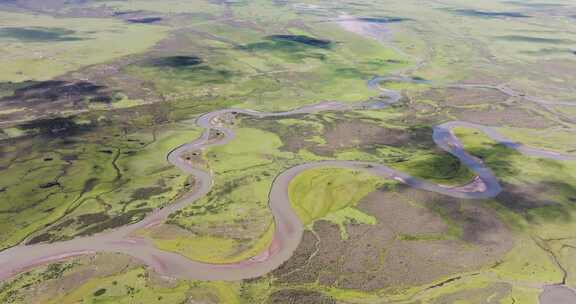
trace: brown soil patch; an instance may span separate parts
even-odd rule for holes
[[[524,186],[520,186],[506,183],[507,184],[503,184],[503,190],[496,198],[496,200],[509,209],[519,213],[524,213],[532,209],[549,206],[558,205],[557,202],[543,198],[550,190],[550,185],[544,184],[532,184]]]
[[[430,283],[440,278],[475,269],[494,262],[512,247],[512,238],[509,231],[492,210],[481,207],[479,202],[462,201],[410,188],[401,188],[396,192],[377,191],[365,197],[359,205],[361,210],[376,217],[379,222],[375,225],[348,225],[349,240],[341,240],[338,227],[327,222],[319,221],[314,226],[314,231],[319,236],[317,241],[312,232],[306,232],[302,242],[291,259],[272,274],[282,283],[302,283],[318,281],[321,285],[370,291],[390,287],[414,286]],[[443,217],[456,224],[462,231],[461,240],[445,236],[450,226]]]
[[[333,156],[336,152],[348,149],[370,149],[379,145],[385,145],[398,147],[402,146],[415,145],[427,147],[434,147],[432,140],[432,129],[425,127],[417,127],[402,129],[384,127],[360,117],[354,117],[353,114],[330,113],[330,119],[322,115],[302,115],[290,117],[296,119],[319,123],[323,126],[322,130],[318,130],[311,125],[299,124],[287,126],[270,119],[255,119],[249,118],[243,119],[242,123],[247,126],[257,128],[278,134],[284,144],[281,149],[285,151],[296,152],[302,149],[306,149],[318,155],[327,156]],[[326,143],[318,143],[313,140],[314,136],[322,138]]]
[[[478,88],[447,88],[445,89],[432,89],[423,94],[420,98],[436,101],[444,105],[455,105],[459,106],[464,105],[489,104],[494,104],[503,102],[508,99],[508,95],[499,91],[494,89]]]
[[[554,125],[554,122],[539,114],[525,109],[508,107],[502,109],[491,107],[488,109],[453,109],[449,112],[459,120],[485,125],[494,126],[504,126],[522,128],[548,128]]]
[[[410,134],[404,130],[385,128],[371,123],[359,121],[340,121],[327,128],[323,135],[327,144],[314,146],[311,150],[315,153],[321,155],[330,155],[336,150],[374,145],[380,145],[401,146],[406,144],[410,139]]]

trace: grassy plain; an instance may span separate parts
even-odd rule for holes
[[[154,208],[169,204],[171,199],[179,193],[187,182],[188,177],[183,175],[176,169],[166,163],[165,156],[173,147],[197,137],[200,132],[189,125],[181,124],[174,128],[152,133],[137,133],[126,136],[111,136],[106,133],[70,136],[67,141],[79,140],[82,144],[70,144],[61,146],[62,139],[52,139],[47,146],[45,138],[39,141],[29,140],[17,140],[13,150],[5,150],[5,174],[0,181],[2,189],[2,247],[15,245],[27,237],[33,235],[37,241],[64,239],[80,234],[88,234],[135,221]],[[24,147],[34,147],[35,151],[26,155],[17,155],[14,151]],[[113,133],[119,130],[109,130]]]
[[[366,195],[374,190],[384,182],[380,179],[363,172],[334,168],[320,168],[306,171],[296,177],[289,185],[289,195],[292,206],[295,211],[304,225],[310,225],[317,220],[324,219],[339,225],[343,238],[348,237],[345,228],[346,224],[351,223],[367,224],[374,223],[375,219],[355,209],[355,205]]]
[[[437,150],[431,142],[431,126],[452,119],[484,119],[515,140],[551,150],[572,153],[573,108],[556,106],[540,106],[522,97],[523,93],[547,100],[572,101],[575,63],[573,20],[571,2],[481,1],[450,0],[441,2],[402,1],[338,3],[320,0],[288,1],[135,0],[131,1],[99,1],[88,6],[110,8],[119,15],[98,18],[72,17],[74,10],[50,13],[0,12],[0,82],[0,97],[9,96],[27,83],[4,83],[86,75],[98,83],[117,84],[118,94],[139,93],[114,104],[90,105],[90,114],[3,129],[0,153],[0,249],[15,245],[27,238],[33,242],[54,241],[111,229],[137,220],[190,188],[190,180],[164,160],[170,149],[199,135],[191,120],[203,112],[233,106],[265,110],[284,110],[329,99],[355,104],[378,95],[365,84],[372,76],[398,73],[433,81],[428,84],[387,83],[382,86],[403,91],[401,103],[387,109],[256,120],[240,117],[236,128],[237,138],[227,145],[205,150],[202,163],[215,174],[215,186],[208,196],[171,217],[167,224],[143,233],[162,249],[177,252],[196,260],[215,263],[233,263],[257,254],[269,245],[274,227],[266,204],[273,177],[292,165],[314,160],[337,159],[377,161],[420,178],[447,185],[463,184],[473,175],[454,158]],[[504,192],[492,200],[459,202],[424,193],[414,194],[363,173],[330,168],[305,171],[290,184],[291,201],[307,228],[301,248],[315,256],[295,255],[291,272],[313,274],[294,278],[279,271],[258,279],[235,282],[198,282],[163,280],[135,262],[120,263],[125,257],[82,259],[40,267],[0,285],[0,301],[8,303],[243,303],[467,303],[536,303],[541,285],[563,282],[574,288],[574,224],[576,193],[576,164],[526,157],[496,144],[474,130],[458,129],[466,149],[483,160],[502,181]],[[342,30],[333,20],[343,12],[387,25],[383,43]],[[431,91],[450,83],[508,85],[522,94],[510,98],[486,92]],[[489,244],[511,238],[509,251],[470,271],[456,262],[465,256],[477,259],[494,254]],[[121,19],[131,15],[162,17],[160,24],[134,24]],[[389,209],[382,210],[366,201],[374,197]],[[0,115],[16,114],[21,106],[1,111]],[[143,102],[161,102],[156,105],[137,106]]]
[[[128,55],[145,51],[166,36],[167,29],[161,26],[129,24],[119,21],[107,19],[73,18],[55,18],[50,16],[0,12],[0,50],[3,54],[0,61],[3,68],[0,74],[0,81],[5,82],[9,81],[16,82],[31,80],[47,80],[78,69],[84,66],[102,63]]]

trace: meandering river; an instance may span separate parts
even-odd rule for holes
[[[183,154],[225,144],[235,138],[234,130],[221,123],[219,119],[222,115],[241,114],[257,117],[289,116],[296,114],[326,111],[347,111],[359,108],[381,108],[400,101],[401,93],[392,90],[380,88],[379,83],[386,81],[416,81],[401,77],[377,77],[368,82],[369,87],[380,90],[380,99],[373,103],[354,106],[333,102],[327,102],[306,106],[286,112],[266,113],[243,109],[224,109],[202,115],[196,121],[197,125],[205,130],[197,140],[178,146],[167,155],[167,160],[185,173],[193,176],[196,182],[194,189],[169,206],[155,211],[137,223],[87,237],[49,244],[20,245],[0,252],[0,281],[5,280],[30,268],[80,255],[108,252],[127,254],[139,260],[160,274],[168,277],[199,280],[238,280],[261,276],[273,270],[290,258],[300,242],[303,232],[303,226],[291,206],[288,195],[288,185],[302,171],[320,167],[339,167],[365,171],[374,175],[395,180],[412,187],[453,197],[468,199],[491,198],[501,192],[501,186],[491,170],[479,159],[467,153],[459,140],[452,131],[456,127],[472,128],[482,132],[495,141],[526,155],[561,160],[576,159],[572,156],[528,147],[510,140],[499,133],[495,128],[459,121],[447,122],[433,127],[433,139],[437,146],[456,157],[478,176],[469,184],[458,187],[447,187],[419,179],[379,163],[336,160],[305,163],[292,167],[276,176],[269,194],[269,207],[274,219],[276,228],[271,246],[259,255],[238,263],[221,265],[194,261],[176,253],[163,251],[155,247],[150,240],[135,236],[137,230],[161,223],[171,214],[198,200],[207,194],[213,185],[213,177],[210,172],[194,167],[184,159]],[[547,287],[542,295],[542,303],[550,304],[547,298],[554,298],[555,292],[562,293],[562,297],[570,296],[565,288]],[[222,135],[215,139],[209,135],[216,130]]]

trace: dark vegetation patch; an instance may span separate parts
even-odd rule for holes
[[[26,244],[31,245],[31,244],[35,244],[47,242],[51,240],[51,235],[47,233],[43,233],[28,240]]]
[[[144,11],[140,10],[127,10],[125,11],[116,11],[111,15],[116,16],[122,16],[141,13]]]
[[[500,178],[517,176],[520,172],[519,170],[512,165],[509,161],[511,157],[519,155],[519,152],[497,143],[489,143],[491,144],[486,144],[480,147],[467,148],[467,152],[486,162],[486,166],[494,172],[496,176]]]
[[[449,154],[441,153],[443,154],[438,153],[429,156],[422,160],[396,159],[393,161],[398,162],[406,160],[410,161],[410,174],[419,178],[426,180],[435,180],[442,184],[444,180],[447,184],[457,179],[468,178],[472,179],[473,176],[470,170],[457,158]]]
[[[31,105],[49,103],[60,102],[79,103],[87,100],[96,101],[111,101],[116,99],[107,87],[86,81],[71,81],[51,80],[40,82],[32,82],[28,85],[26,84],[15,89],[13,95],[0,98],[0,102],[10,102],[21,106],[25,104]]]
[[[171,188],[166,188],[156,186],[152,187],[148,187],[135,189],[130,198],[137,200],[142,200],[149,199],[150,197],[158,195],[167,192],[171,190]]]
[[[556,8],[563,7],[567,6],[565,4],[557,3],[534,2],[529,2],[520,0],[518,1],[507,1],[506,3],[515,5],[520,6],[535,8]]]
[[[139,152],[143,149],[139,142],[126,142],[125,137],[131,138],[134,133],[150,136],[150,140],[154,142],[150,128],[157,125],[157,114],[148,107],[141,107],[138,111],[130,110],[121,110],[104,113],[100,112],[81,114],[68,118],[42,119],[23,124],[28,135],[13,139],[2,141],[0,148],[0,168],[13,165],[31,173],[21,182],[29,182],[30,190],[27,195],[15,197],[14,208],[1,211],[5,214],[14,214],[14,218],[6,226],[2,236],[14,235],[17,229],[29,228],[31,224],[20,210],[37,210],[42,217],[50,210],[74,209],[83,204],[97,204],[106,210],[120,210],[126,200],[104,201],[96,194],[90,192],[100,183],[105,182],[101,190],[107,193],[122,195],[117,188],[128,181],[121,176],[125,164],[117,162],[113,155],[100,154],[98,150],[112,149],[116,154],[117,149],[128,149]],[[45,229],[36,223],[38,233],[31,237],[38,236],[31,242],[44,242],[65,239],[85,224],[91,224],[84,229],[89,229],[99,221],[106,222],[110,227],[115,225],[112,219],[105,219],[102,215],[94,216],[95,222],[83,218],[66,221],[85,212],[73,212]],[[55,187],[40,191],[39,185],[58,180],[62,187]],[[33,170],[47,168],[54,168],[43,178],[36,175]],[[134,207],[141,201],[134,201],[129,209],[142,209],[148,206]],[[13,189],[8,189],[6,193],[0,193],[7,199]],[[129,196],[135,188],[122,192]],[[50,164],[43,161],[48,158],[54,159]],[[93,121],[89,124],[75,122],[78,121]],[[52,196],[61,194],[55,201]],[[98,117],[107,117],[99,122]],[[137,137],[142,141],[148,137]],[[124,217],[123,222],[131,221]],[[155,171],[149,174],[160,174]],[[111,212],[109,216],[117,216]],[[6,242],[5,246],[13,245]],[[50,232],[40,236],[45,231]],[[52,217],[57,216],[51,212]]]
[[[85,214],[79,215],[76,219],[76,220],[82,227],[86,227],[93,224],[97,223],[104,222],[110,219],[110,216],[107,214],[102,212],[100,213],[95,213]]]
[[[335,68],[334,70],[336,74],[337,72],[338,77],[345,78],[357,79],[360,78],[365,78],[369,75],[367,73],[363,72],[356,68]]]
[[[143,218],[154,209],[148,208],[144,208],[142,209],[136,209],[127,211],[119,215],[112,217],[104,222],[99,223],[87,229],[82,231],[77,234],[79,236],[86,236],[101,232],[106,230],[124,226],[130,224],[137,222],[143,219]]]
[[[48,189],[53,187],[60,186],[60,183],[53,181],[54,182],[50,182],[44,183],[39,185],[39,188],[44,189]]]
[[[392,23],[398,23],[411,20],[412,19],[400,17],[360,17],[362,18],[357,18],[361,21],[371,23],[379,23],[383,24]]]
[[[325,127],[323,137],[327,143],[323,145],[317,145],[311,148],[312,151],[320,155],[324,155],[329,156],[339,149],[345,149],[358,147],[361,150],[368,146],[377,145],[384,145],[398,147],[406,145],[410,142],[410,134],[407,130],[387,128],[369,122],[355,121],[338,121]]]
[[[154,58],[149,61],[150,64],[157,67],[181,68],[186,68],[199,65],[203,62],[201,58],[196,56],[190,56],[181,55],[177,56],[170,56],[164,57]]]
[[[48,243],[67,240],[77,236],[88,236],[97,233],[131,224],[141,220],[154,209],[148,208],[143,208],[141,209],[135,209],[126,211],[118,215],[111,216],[105,213],[84,214],[75,218],[71,218],[51,228],[51,230],[43,233],[32,238],[26,244]],[[62,233],[63,230],[71,228],[69,227],[75,227],[75,235],[66,235]]]
[[[135,18],[127,19],[127,22],[131,23],[146,24],[156,23],[161,21],[164,19],[160,17],[143,17],[141,18]]]
[[[296,60],[297,61],[306,58],[312,58],[320,60],[324,60],[326,56],[324,53],[317,51],[323,51],[331,49],[334,45],[334,43],[328,40],[320,39],[302,35],[273,35],[265,37],[265,41],[247,44],[239,47],[240,49],[248,51],[260,51],[273,52],[288,59]]]
[[[371,291],[400,286],[416,286],[433,282],[441,278],[475,270],[496,262],[512,247],[512,235],[496,214],[481,204],[471,205],[469,201],[456,199],[404,186],[388,187],[365,196],[358,206],[360,210],[377,218],[377,225],[350,224],[346,226],[349,236],[348,240],[342,240],[338,226],[324,221],[317,221],[313,226],[314,233],[306,231],[302,240],[292,257],[272,273],[279,284],[318,284],[323,287],[331,287]],[[415,207],[414,202],[422,207]],[[402,238],[403,234],[411,237]]]
[[[485,11],[470,9],[452,9],[450,11],[457,15],[466,16],[478,17],[487,18],[528,18],[531,16],[518,12],[503,12]]]
[[[503,184],[503,191],[495,199],[507,208],[516,212],[524,214],[528,211],[532,209],[548,206],[556,205],[557,202],[542,199],[540,194],[547,189],[544,184],[528,185],[524,187],[511,184]]]
[[[89,179],[85,181],[83,186],[82,193],[86,193],[92,191],[97,184],[98,186],[98,184],[100,180],[97,178],[89,178]]]
[[[16,90],[19,89],[38,83],[37,81],[30,81],[16,82],[9,81],[5,82],[0,82],[0,98],[2,98],[6,96],[13,95]],[[0,99],[1,102],[4,99]]]
[[[562,48],[551,47],[547,48],[543,48],[538,50],[524,50],[520,51],[520,53],[530,55],[538,56],[557,55],[573,54],[576,55],[576,50],[567,48]]]
[[[320,39],[303,35],[272,35],[265,38],[273,41],[285,43],[286,42],[290,42],[302,44],[307,46],[321,48],[326,49],[331,48],[333,43],[329,40]]]
[[[276,291],[269,296],[268,303],[279,304],[307,303],[314,304],[336,304],[336,300],[331,297],[315,291],[300,289],[283,289]]]
[[[48,42],[71,41],[76,41],[85,39],[77,36],[75,31],[67,29],[61,28],[33,27],[7,27],[5,28],[0,28],[0,38],[4,38],[15,39],[24,42]]]
[[[287,125],[280,123],[274,118],[260,118],[256,119],[249,117],[243,119],[242,123],[250,127],[258,128],[278,134],[283,142],[282,151],[297,152],[301,149],[306,149],[318,155],[327,156],[333,156],[337,152],[352,148],[358,149],[367,152],[373,152],[373,149],[383,145],[397,147],[414,147],[431,148],[435,146],[432,140],[432,129],[427,126],[417,126],[401,129],[383,127],[371,121],[353,115],[335,114],[337,116],[332,120],[328,120],[321,115],[293,116],[292,118],[301,119],[305,122],[314,122],[323,125],[322,132],[308,124]],[[311,140],[314,136],[321,136],[327,143],[318,143]]]
[[[105,294],[107,290],[103,288],[102,289],[98,289],[96,292],[95,291],[93,295],[96,297],[100,296]]]
[[[571,197],[576,202],[576,187],[572,185],[562,182],[552,182],[548,181],[535,184],[517,185],[507,183],[503,184],[503,191],[496,197],[496,201],[508,209],[523,216],[529,221],[562,221],[566,222],[572,220],[570,215],[574,208],[572,205],[566,205],[571,203]],[[558,197],[568,198],[564,204]]]
[[[545,44],[572,44],[575,42],[572,40],[566,39],[539,37],[520,35],[506,35],[502,36],[497,36],[496,39],[514,42],[540,43]]]
[[[73,118],[53,118],[51,119],[42,119],[36,120],[19,125],[20,129],[37,132],[39,134],[43,136],[55,138],[67,137],[77,135],[91,130],[93,126],[89,125],[80,125],[76,124]]]
[[[194,82],[199,84],[219,84],[226,83],[236,75],[235,72],[222,68],[211,66],[203,62],[203,61],[200,57],[189,55],[177,55],[175,56],[171,56],[152,58],[139,63],[142,67],[150,67],[160,69],[160,70],[169,69],[170,74],[160,74],[159,77],[164,77],[176,81],[183,81]]]
[[[73,265],[73,264],[69,263],[61,262],[59,263],[49,264],[46,270],[42,275],[42,280],[49,280],[54,279],[61,278],[64,273],[68,270],[72,269]]]
[[[441,216],[452,225],[459,228],[458,237],[464,241],[476,245],[480,245],[491,246],[497,242],[493,237],[499,235],[507,235],[507,229],[494,211],[488,209],[478,205],[471,205],[454,198],[437,195],[430,203],[425,205],[428,208]],[[500,246],[505,244],[501,244],[497,246]]]

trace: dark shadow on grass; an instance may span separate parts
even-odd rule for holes
[[[499,18],[530,18],[531,16],[518,12],[510,12],[488,11],[484,11],[472,9],[450,9],[449,11],[456,15],[465,16],[485,18],[494,18],[492,19]]]
[[[25,103],[29,105],[34,104],[41,104],[51,102],[63,101],[71,103],[77,103],[86,100],[90,100],[100,102],[112,102],[115,98],[107,87],[86,81],[69,81],[51,80],[51,81],[15,83],[6,86],[14,88],[13,95],[0,98],[0,102],[11,102],[21,104]]]
[[[520,153],[501,144],[497,144],[486,144],[482,147],[478,148],[467,149],[466,151],[470,154],[477,157],[481,160],[484,161],[486,166],[491,169],[498,178],[510,177],[518,175],[520,171],[512,166],[510,162],[511,157],[520,155]]]
[[[253,43],[237,47],[240,49],[247,51],[258,51],[273,52],[278,55],[290,60],[301,60],[305,58],[314,58],[320,60],[325,60],[326,55],[317,51],[329,50],[334,46],[333,42],[328,40],[320,39],[302,35],[273,35],[265,37],[265,41]]]
[[[191,56],[180,55],[176,56],[170,56],[154,58],[149,60],[148,63],[151,65],[158,67],[181,68],[185,68],[199,65],[203,62],[201,58],[196,56]]]
[[[135,18],[127,19],[126,21],[130,23],[143,24],[150,24],[159,22],[163,20],[163,18],[159,17],[144,17],[142,18]]]
[[[552,47],[548,48],[544,48],[537,50],[528,50],[520,51],[520,53],[528,55],[537,56],[545,56],[558,55],[562,55],[571,54],[576,55],[576,50],[568,48],[559,48]]]
[[[556,8],[563,7],[567,6],[565,4],[555,3],[535,2],[529,2],[522,0],[517,0],[515,1],[506,1],[506,3],[514,5],[519,6],[534,8],[543,8],[541,9],[548,8]]]
[[[413,19],[408,18],[398,17],[362,17],[357,19],[364,22],[373,23],[387,24],[392,23],[399,23],[412,20]]]
[[[273,35],[266,37],[266,39],[277,42],[291,42],[305,45],[311,47],[327,49],[331,48],[333,44],[330,40],[319,39],[308,36],[302,35]]]
[[[76,36],[77,32],[72,30],[61,28],[37,27],[7,27],[5,28],[0,28],[0,38],[5,38],[18,40],[24,42],[51,42],[74,41],[85,40],[86,38]]]
[[[177,55],[173,56],[159,57],[145,60],[138,63],[141,67],[148,67],[164,69],[169,69],[172,73],[168,76],[177,80],[191,81],[200,84],[216,84],[225,83],[235,76],[235,72],[228,70],[218,68],[214,68],[204,63],[204,61],[199,57],[191,55]],[[162,73],[157,76],[162,78]]]
[[[538,37],[519,35],[505,35],[503,36],[497,36],[496,39],[508,41],[513,42],[524,42],[531,43],[552,44],[571,44],[575,42],[573,40],[565,39]]]
[[[576,187],[567,183],[555,181],[544,181],[544,182],[520,185],[507,184],[503,184],[503,191],[496,198],[497,202],[511,211],[522,216],[529,222],[568,222],[573,220],[571,214],[576,208]]]
[[[92,130],[93,126],[91,125],[80,125],[76,124],[73,118],[59,117],[61,118],[42,119],[36,120],[22,124],[18,126],[21,129],[31,131],[35,131],[42,136],[50,138],[63,138],[78,135],[85,132]]]

